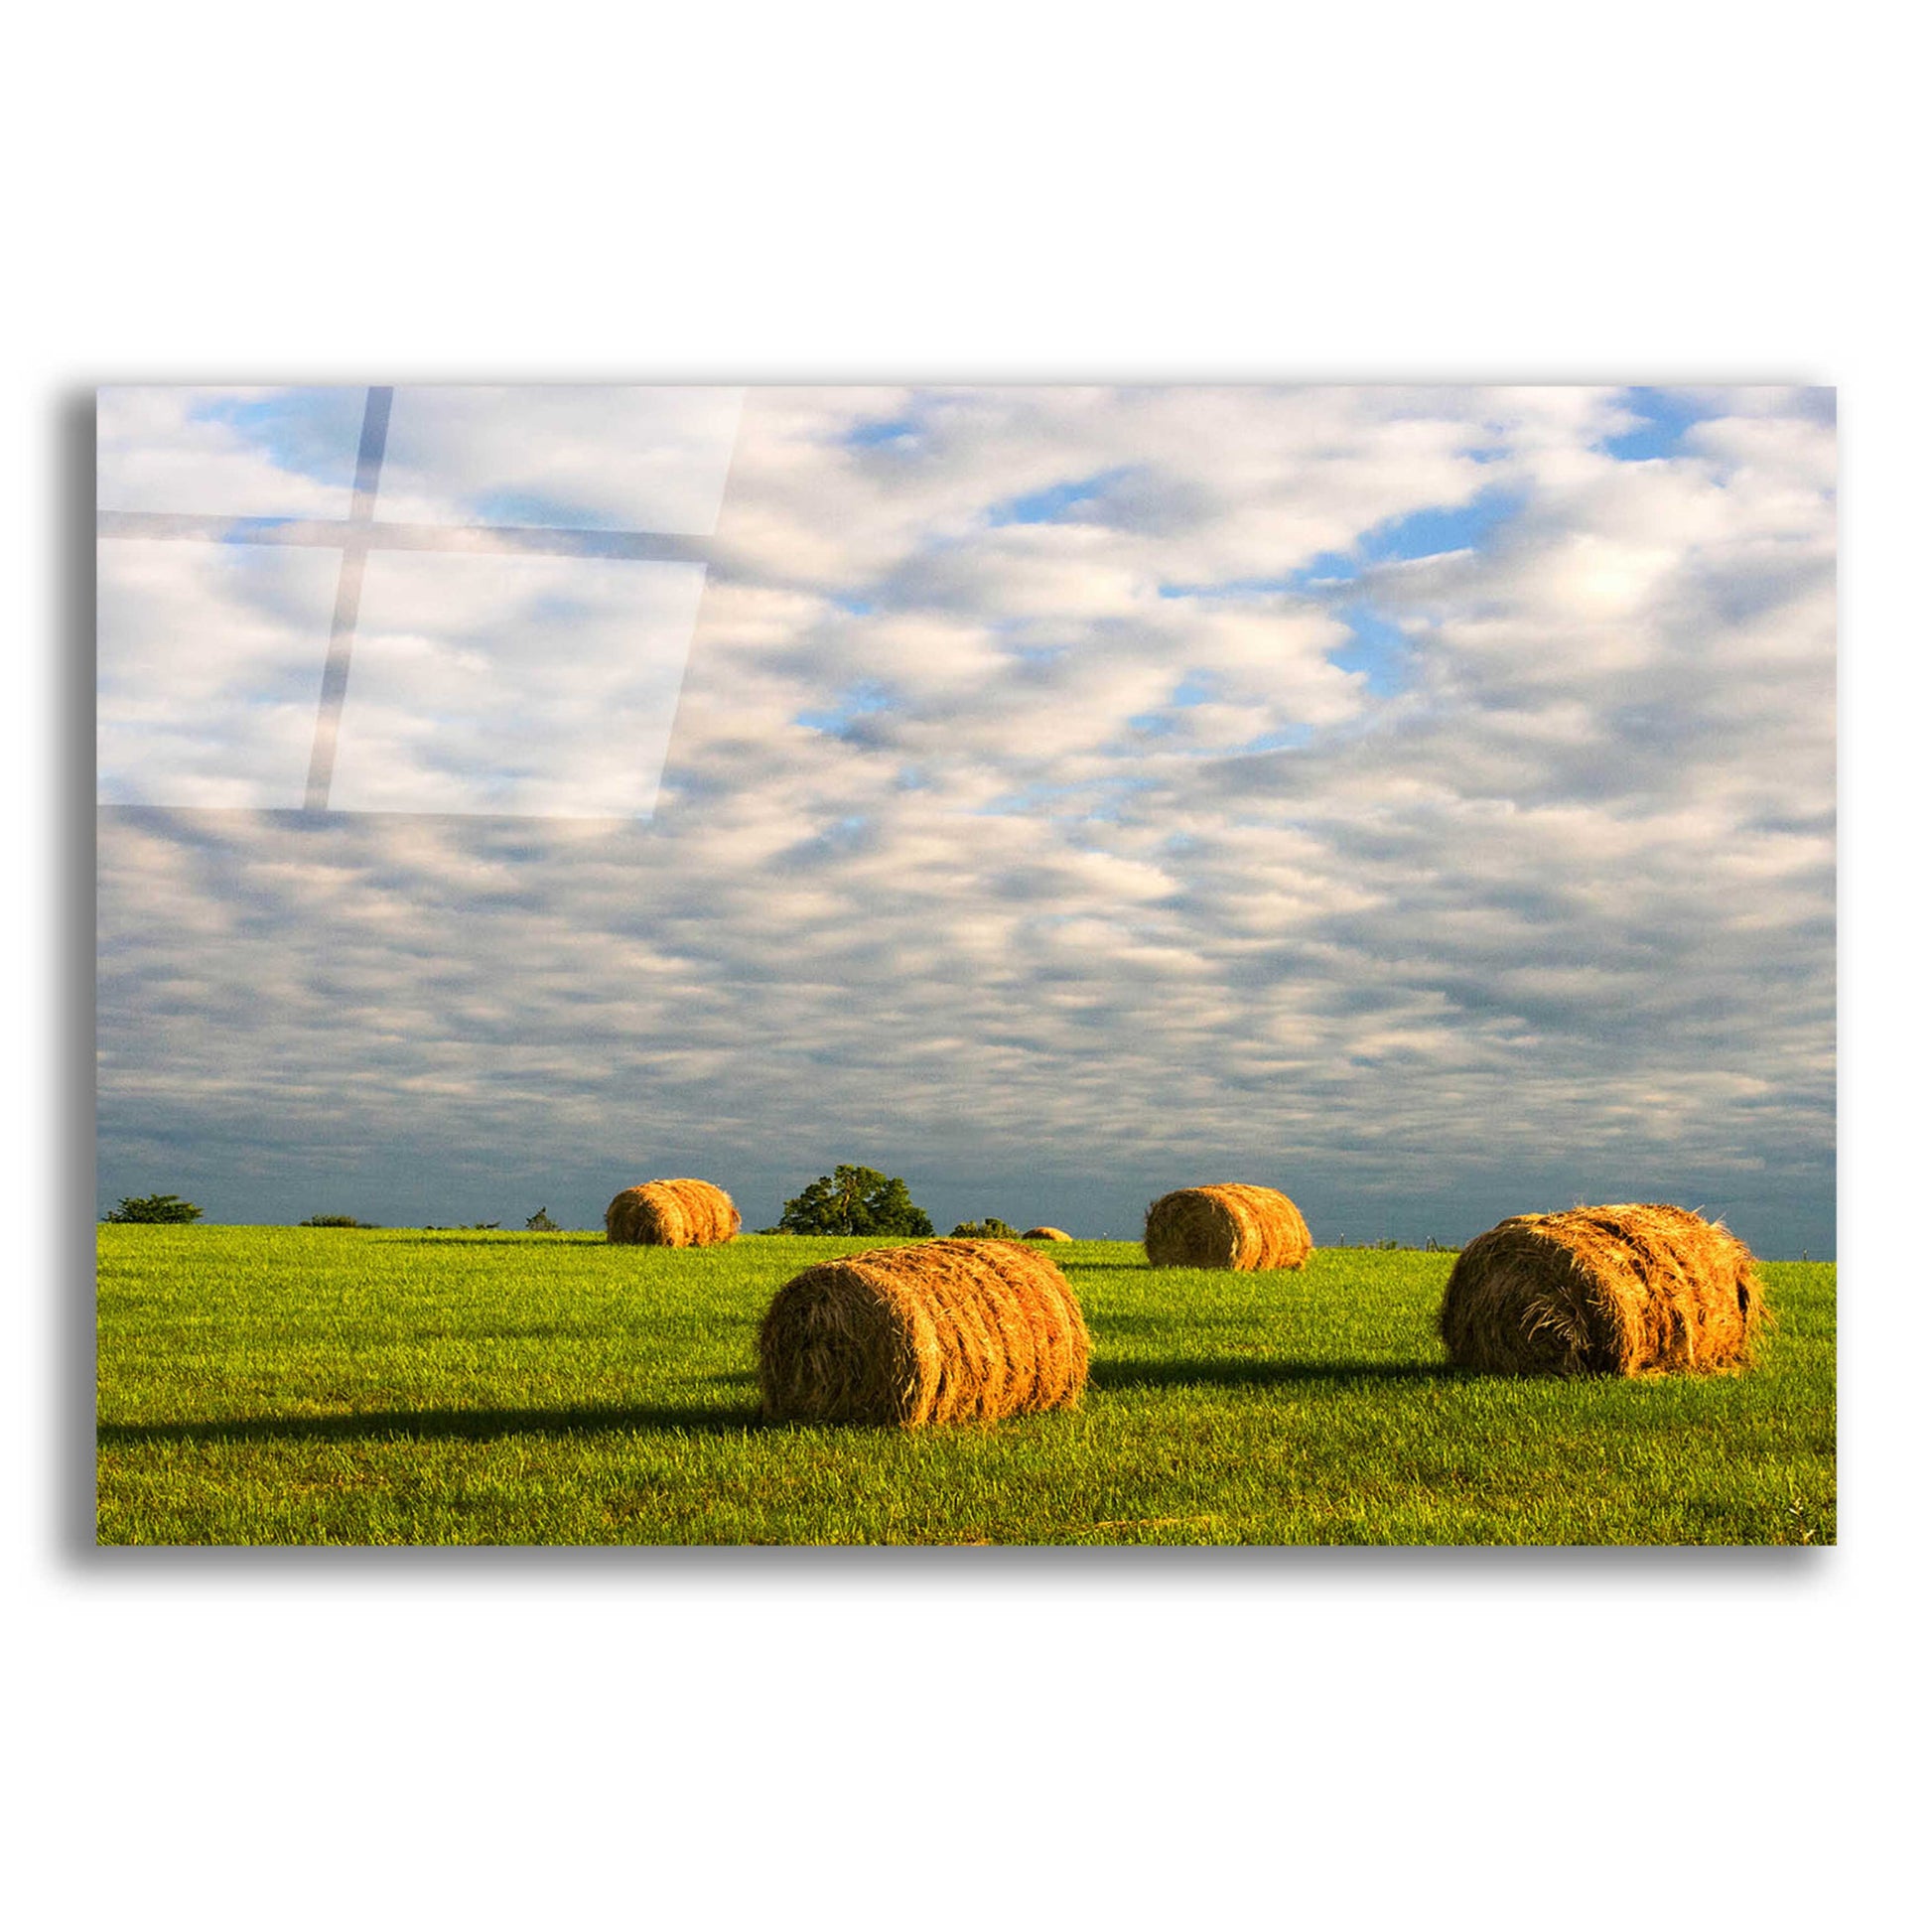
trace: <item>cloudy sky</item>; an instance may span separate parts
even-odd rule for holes
[[[983,1214],[1131,1237],[1152,1194],[1228,1177],[1285,1187],[1322,1240],[1464,1240],[1508,1211],[1652,1197],[1718,1211],[1766,1255],[1834,1252],[1835,445],[1831,391],[1761,388],[396,389],[379,424],[364,390],[104,390],[100,400],[99,1198],[177,1190],[222,1222],[345,1212],[380,1222],[597,1220],[616,1188],[654,1174],[703,1173],[732,1188],[753,1227],[841,1159],[900,1173],[940,1225]],[[331,635],[348,676],[328,727],[327,808],[309,810]]]

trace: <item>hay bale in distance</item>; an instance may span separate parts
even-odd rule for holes
[[[1275,1189],[1239,1183],[1219,1183],[1173,1191],[1150,1203],[1143,1242],[1152,1266],[1241,1270],[1300,1269],[1313,1248],[1308,1224],[1293,1201]]]
[[[1041,1225],[1025,1230],[1024,1239],[1062,1242],[1073,1240],[1069,1233],[1054,1227]]]
[[[607,1239],[614,1243],[684,1247],[713,1245],[731,1240],[740,1230],[742,1219],[730,1196],[722,1188],[701,1179],[657,1179],[627,1188],[614,1198],[605,1212]]]
[[[1728,1229],[1682,1208],[1662,1203],[1619,1203],[1509,1217],[1464,1247],[1452,1268],[1439,1315],[1439,1328],[1452,1364],[1491,1373],[1630,1376],[1669,1371],[1707,1372],[1745,1364],[1765,1312],[1750,1251]]]
[[[759,1340],[762,1411],[768,1420],[816,1423],[847,1422],[906,1427],[1003,1418],[1074,1405],[1086,1381],[1090,1341],[1080,1309],[1068,1282],[1044,1256],[1016,1242],[944,1239],[870,1251],[810,1266],[778,1290],[762,1320]]]

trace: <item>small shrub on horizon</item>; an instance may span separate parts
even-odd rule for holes
[[[562,1231],[561,1225],[548,1215],[547,1206],[541,1206],[524,1223],[526,1231],[552,1232]]]
[[[958,1223],[952,1230],[952,1237],[957,1238],[1005,1239],[1016,1240],[1021,1238],[1019,1230],[998,1217],[988,1217],[983,1220]]]
[[[371,1228],[378,1224],[366,1223],[348,1215],[325,1214],[310,1217],[296,1224],[301,1227],[318,1228]]]

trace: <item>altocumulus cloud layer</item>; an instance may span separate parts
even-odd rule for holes
[[[1834,436],[1829,392],[1755,389],[755,389],[746,393],[656,807],[649,821],[104,808],[100,825],[100,1193],[179,1189],[224,1220],[345,1211],[386,1221],[596,1217],[616,1186],[657,1173],[701,1172],[734,1188],[754,1225],[840,1158],[902,1172],[939,1221],[988,1212],[1125,1236],[1164,1187],[1232,1176],[1287,1186],[1323,1238],[1463,1239],[1506,1212],[1590,1198],[1674,1198],[1722,1212],[1764,1253],[1830,1252],[1833,1239]],[[593,705],[565,709],[588,769],[622,759],[625,740]],[[277,661],[261,613],[302,604],[274,583],[237,649]],[[206,455],[237,472],[262,458],[234,431]],[[201,677],[191,625],[173,625],[182,682]],[[569,625],[549,645],[557,691],[571,685]],[[426,413],[411,475],[435,473]],[[312,463],[292,498],[339,485]]]

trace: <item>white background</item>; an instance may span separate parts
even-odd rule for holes
[[[1922,1198],[1925,458],[1920,63],[1875,6],[1391,7],[1314,19],[1218,5],[1044,7],[911,14],[898,7],[472,10],[92,9],[17,33],[6,410],[11,823],[19,830],[8,1132],[20,1248],[5,1355],[11,1892],[35,1925],[1150,1924],[1810,1925],[1892,1921],[1922,1819]],[[1843,1547],[1798,1560],[1763,1555],[789,1553],[92,1554],[85,1540],[88,1058],[89,676],[71,648],[76,496],[62,441],[97,381],[1079,378],[1798,381],[1841,385],[1843,480]]]

